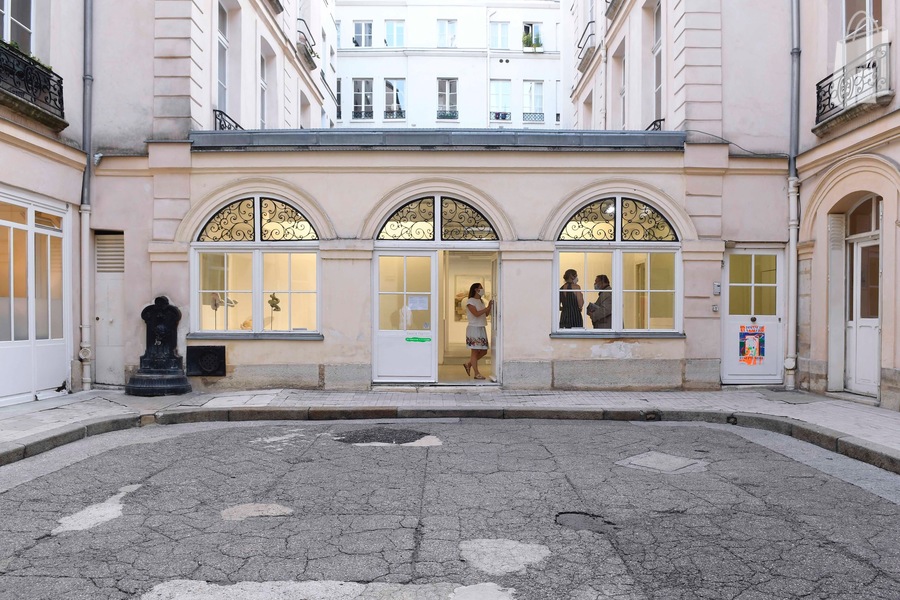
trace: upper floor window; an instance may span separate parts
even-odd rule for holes
[[[491,120],[499,120],[506,121],[511,120],[510,108],[511,80],[490,80],[490,116]]]
[[[490,49],[509,49],[509,22],[496,22],[492,21],[490,24]]]
[[[458,109],[457,100],[458,80],[455,78],[438,78],[437,119],[458,119]]]
[[[557,242],[559,290],[553,293],[558,297],[557,330],[658,331],[677,331],[681,317],[681,293],[680,246],[677,233],[663,214],[647,203],[636,199],[618,196],[599,199],[578,210],[563,227]]]
[[[372,21],[354,21],[354,30],[353,45],[356,47],[372,47]]]
[[[217,63],[217,108],[223,111],[227,111],[228,72],[228,51],[229,47],[228,36],[228,14],[226,9],[219,3],[218,10],[217,39],[218,39]]]
[[[26,54],[32,54],[32,32],[33,12],[31,0],[0,0],[0,37]]]
[[[385,79],[385,106],[384,119],[405,119],[405,79]]]
[[[663,74],[662,51],[662,26],[661,3],[658,1],[655,6],[653,13],[653,39],[651,49],[651,53],[653,57],[654,113],[654,121],[663,118],[662,111],[662,96]]]
[[[388,47],[405,47],[405,22],[402,20],[389,20],[385,22],[385,45]]]
[[[522,37],[523,47],[542,47],[543,43],[540,23],[531,23],[527,22],[523,24],[523,39]]]
[[[265,129],[267,121],[268,88],[267,71],[267,61],[265,56],[261,54],[259,62],[259,125],[260,129]]]
[[[197,303],[193,328],[200,331],[269,332],[309,332],[317,330],[317,234],[307,219],[292,205],[282,200],[257,196],[234,201],[219,210],[203,227],[194,246],[197,256],[193,290]]]
[[[523,81],[523,120],[543,120],[543,82],[539,81]],[[525,114],[534,115],[530,118],[524,118]],[[536,115],[540,115],[540,119],[535,118]]]
[[[353,79],[353,100],[354,104],[352,118],[355,119],[373,119],[373,79]]]
[[[342,82],[341,78],[336,78],[336,87],[335,91],[336,99],[336,119],[340,120],[342,117]]]
[[[438,29],[438,47],[451,48],[456,48],[456,32],[457,20],[444,20],[442,19],[437,21]]]
[[[341,31],[341,21],[335,21],[336,35],[336,45],[338,49],[342,48]]]

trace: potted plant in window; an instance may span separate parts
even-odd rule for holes
[[[525,32],[522,39],[523,47],[523,52],[534,52],[533,41],[533,35],[529,32]]]
[[[539,33],[533,34],[532,46],[535,52],[543,52],[543,46],[541,38]]]

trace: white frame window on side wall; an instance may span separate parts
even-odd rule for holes
[[[2,40],[12,45],[17,46],[19,50],[26,54],[31,54],[34,46],[33,42],[34,26],[33,20],[34,15],[33,4],[31,0],[0,0],[0,20],[2,27]]]
[[[384,42],[386,47],[405,47],[405,21],[401,20],[385,20],[385,38]]]
[[[199,337],[219,334],[234,337],[318,336],[320,318],[318,236],[313,226],[293,203],[281,198],[256,195],[232,200],[213,213],[201,229],[192,245],[192,275],[191,279],[192,309],[191,330]]]
[[[557,240],[555,267],[556,282],[553,291],[553,333],[578,335],[678,334],[683,330],[683,278],[680,237],[664,214],[647,201],[629,196],[606,196],[591,201],[577,210],[565,224]],[[595,327],[590,315],[589,302],[599,306],[605,298],[611,301],[612,313],[606,324]],[[571,268],[577,272],[579,289],[561,290],[565,283],[564,276]],[[593,286],[600,275],[606,275],[610,283],[610,290],[602,292]],[[576,305],[579,292],[583,303],[578,317],[571,316],[571,306]]]
[[[372,47],[372,21],[354,21],[354,34],[352,41],[354,47]]]

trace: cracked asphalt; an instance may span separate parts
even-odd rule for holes
[[[393,600],[682,599],[900,599],[900,476],[774,433],[711,424],[509,420],[406,420],[402,422],[263,422],[154,426],[97,436],[0,468],[0,600],[139,598],[143,600],[389,599]]]

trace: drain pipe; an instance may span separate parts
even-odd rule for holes
[[[788,328],[787,349],[785,363],[785,388],[789,390],[796,389],[797,373],[798,303],[798,245],[799,223],[799,180],[796,162],[799,150],[800,70],[800,0],[791,0],[791,22],[792,26],[791,43],[791,95],[788,190],[789,213],[788,282]]]
[[[80,325],[81,337],[78,357],[82,364],[82,389],[86,391],[92,389],[92,360],[93,356],[92,341],[92,276],[93,272],[91,246],[91,183],[93,162],[92,133],[92,89],[93,77],[92,73],[93,7],[93,0],[85,0],[84,4],[83,77],[83,124],[82,143],[86,158],[86,162],[83,177],[80,212],[80,261],[81,271],[80,300],[81,310]]]

